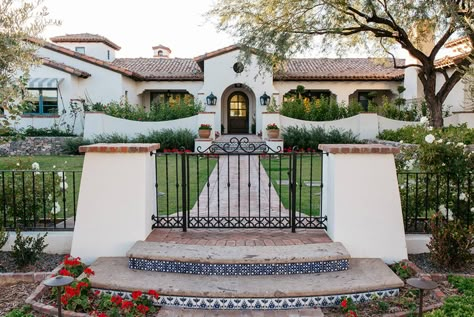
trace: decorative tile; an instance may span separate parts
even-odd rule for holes
[[[136,258],[129,258],[129,269],[173,273],[202,275],[279,275],[308,274],[341,271],[349,270],[349,259],[296,263],[276,263],[240,264],[214,264],[206,263],[178,262],[155,260]]]
[[[382,298],[395,296],[399,296],[399,289],[388,289],[384,290],[378,290],[369,292],[348,294],[307,297],[275,298],[212,298],[196,297],[168,296],[164,295],[157,299],[150,297],[155,306],[167,306],[198,309],[219,309],[224,310],[251,309],[255,310],[278,309],[295,309],[317,307],[329,307],[338,306],[344,298],[350,298],[356,303],[361,303],[370,301],[376,298]],[[119,295],[126,299],[131,299],[131,293],[113,290],[97,289],[92,289],[101,293],[112,295]]]

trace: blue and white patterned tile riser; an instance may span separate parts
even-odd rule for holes
[[[349,263],[348,259],[298,263],[290,263],[248,264],[217,264],[167,261],[136,258],[129,258],[129,268],[136,270],[186,274],[207,275],[274,275],[308,274],[341,271],[346,271],[349,267]]]
[[[375,291],[360,293],[335,295],[308,297],[276,298],[208,298],[198,297],[162,296],[158,299],[152,298],[154,306],[166,306],[197,309],[210,309],[233,310],[241,309],[244,310],[261,310],[294,309],[318,307],[328,307],[339,306],[341,302],[344,298],[351,298],[356,303],[360,303],[367,302],[376,298],[390,297],[399,295],[399,289],[386,289],[388,290]],[[94,289],[102,293],[112,295],[119,295],[126,299],[131,299],[131,293],[112,290]]]

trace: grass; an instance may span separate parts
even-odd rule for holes
[[[297,185],[296,192],[296,207],[297,215],[305,214],[311,216],[320,216],[321,186],[306,186],[304,182],[311,182],[321,184],[321,155],[312,153],[299,153],[297,156],[297,166],[296,181]],[[290,160],[289,156],[272,156],[260,160],[262,165],[271,179],[272,183],[280,198],[285,208],[289,209],[290,205],[290,185],[279,184],[278,180],[285,181],[289,181],[290,164]]]
[[[15,156],[1,157],[0,162],[0,170],[11,169],[11,166],[15,165],[19,162],[35,162],[39,163],[41,170],[82,170],[84,156],[75,156]],[[31,166],[28,168],[31,169]]]
[[[180,214],[182,210],[182,169],[181,156],[174,154],[163,154],[158,157],[157,164],[157,176],[158,184],[157,191],[163,194],[158,194],[157,202],[159,215],[170,215],[176,213]],[[208,177],[212,172],[218,160],[207,156],[200,156],[192,155],[188,156],[189,162],[189,193],[188,192],[189,200],[188,206],[190,210],[195,204],[200,193],[207,182]]]

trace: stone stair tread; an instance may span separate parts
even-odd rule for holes
[[[325,317],[320,308],[313,308],[289,310],[229,310],[225,311],[221,310],[204,310],[180,308],[168,307],[162,307],[156,317]]]
[[[285,263],[300,263],[349,259],[350,255],[343,245],[337,242],[282,246],[277,248],[266,246],[237,246],[233,247],[219,246],[195,245],[182,245],[160,242],[138,241],[127,253],[127,257],[132,258],[179,262],[208,263],[231,264],[252,264]]]
[[[381,259],[350,259],[350,267],[348,271],[313,274],[267,276],[210,276],[141,271],[128,269],[128,259],[124,257],[103,257],[96,260],[91,267],[96,273],[91,279],[92,287],[101,289],[127,291],[156,289],[160,294],[171,296],[230,298],[250,298],[299,297],[350,294],[403,287],[403,283]]]

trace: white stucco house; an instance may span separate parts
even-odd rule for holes
[[[40,46],[37,54],[43,59],[43,64],[30,72],[29,88],[36,100],[36,111],[23,114],[19,128],[31,125],[38,127],[47,127],[60,120],[71,121],[71,103],[81,106],[84,102],[91,103],[117,101],[124,97],[131,103],[149,107],[152,102],[164,100],[170,96],[181,97],[188,93],[205,105],[206,111],[215,113],[215,127],[224,127],[225,133],[250,133],[252,124],[256,124],[256,131],[262,130],[262,114],[267,108],[260,103],[261,96],[273,97],[280,104],[284,95],[302,84],[312,96],[329,95],[347,104],[354,100],[366,104],[370,93],[376,91],[389,97],[398,96],[397,87],[403,84],[406,88],[405,99],[421,99],[423,95],[414,69],[403,70],[394,68],[391,63],[382,63],[372,58],[295,58],[288,61],[283,71],[275,72],[262,71],[254,59],[250,65],[244,65],[239,62],[240,45],[233,45],[192,58],[170,58],[171,49],[162,45],[154,46],[152,58],[115,58],[119,46],[103,36],[85,33],[53,37],[49,41],[31,40]],[[439,59],[439,67],[453,68],[457,56],[465,54],[460,48],[469,46],[467,41],[462,39],[448,43],[444,57]],[[465,101],[463,84],[459,83],[451,93],[446,103],[452,106],[452,111],[462,111]],[[217,97],[215,105],[206,103],[206,98],[212,94]],[[76,132],[81,133],[82,124],[76,124]],[[405,60],[399,60],[398,64],[404,64]]]

